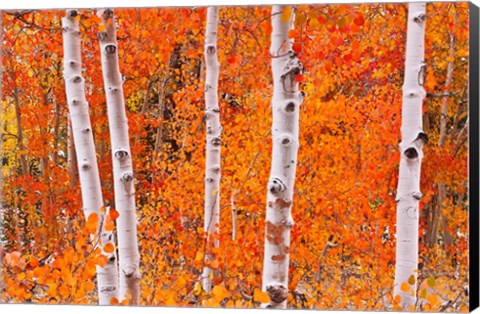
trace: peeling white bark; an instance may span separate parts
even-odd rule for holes
[[[405,310],[411,310],[410,307],[415,305],[416,298],[415,294],[417,285],[418,261],[418,255],[419,203],[422,195],[420,189],[421,162],[423,157],[422,147],[427,141],[427,135],[423,132],[422,111],[422,103],[426,94],[423,85],[425,69],[424,58],[425,10],[425,3],[409,3],[405,72],[403,91],[402,116],[402,124],[401,128],[402,140],[400,144],[400,166],[396,200],[397,204],[397,214],[396,223],[397,227],[396,240],[396,257],[394,291],[394,296],[401,296],[400,306]],[[404,291],[400,288],[403,282],[410,285],[410,291]],[[410,279],[412,275],[415,280],[413,285]]]
[[[270,53],[272,57],[272,67],[274,83],[274,88],[272,100],[272,112],[273,116],[272,133],[273,146],[271,171],[268,186],[266,217],[264,263],[263,267],[262,290],[269,294],[271,302],[265,307],[280,308],[286,308],[288,291],[288,278],[290,239],[290,230],[293,226],[293,220],[291,215],[297,159],[297,154],[299,143],[299,111],[303,98],[298,88],[298,84],[295,80],[296,75],[303,73],[303,67],[291,48],[292,40],[288,39],[288,32],[293,25],[293,13],[288,22],[282,22],[282,12],[285,8],[281,6],[272,6],[272,29]]]
[[[99,218],[99,229],[97,234],[100,234],[102,246],[108,243],[115,245],[114,233],[104,230],[104,215],[101,211],[103,204],[103,199],[94,141],[89,114],[89,107],[85,95],[85,82],[82,76],[81,45],[78,17],[78,12],[74,10],[67,10],[67,14],[62,20],[64,56],[64,76],[67,99],[78,163],[78,167],[85,218],[94,212]],[[117,297],[118,289],[118,271],[116,259],[116,255],[102,252],[109,259],[104,267],[97,266],[97,274],[99,305],[108,305],[113,297]]]
[[[208,7],[207,14],[207,21],[205,37],[205,45],[204,52],[206,64],[205,95],[206,113],[205,111],[206,131],[206,149],[205,200],[204,229],[207,233],[207,245],[206,249],[208,254],[212,243],[216,248],[220,245],[218,239],[212,241],[212,237],[216,237],[219,231],[220,215],[220,192],[221,162],[220,153],[222,128],[220,122],[220,113],[218,101],[218,89],[219,65],[217,51],[218,7]],[[208,267],[204,267],[202,278],[202,285],[204,290],[208,293],[210,293],[212,286],[211,274],[213,270]],[[213,256],[206,254],[206,259],[210,260]]]
[[[119,70],[118,55],[118,48],[116,34],[116,25],[113,10],[109,9],[100,9],[97,14],[102,20],[103,30],[99,32],[100,47],[108,115],[112,151],[114,182],[115,207],[119,214],[117,221],[118,245],[120,276],[120,285],[119,298],[120,302],[126,298],[128,292],[131,298],[130,304],[138,305],[140,292],[139,284],[141,275],[139,268],[140,259],[137,238],[137,229],[134,179],[128,131],[128,124],[124,100],[122,77]]]

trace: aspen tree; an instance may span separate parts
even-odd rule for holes
[[[70,115],[68,115],[67,124],[67,165],[69,176],[69,184],[70,188],[74,188],[78,181],[78,170],[74,143],[73,136],[73,132],[72,128]]]
[[[268,186],[266,214],[265,243],[262,285],[262,290],[268,293],[270,297],[270,303],[265,307],[278,308],[286,308],[288,291],[288,278],[290,239],[290,230],[293,226],[293,220],[291,215],[299,140],[299,110],[303,97],[298,87],[297,76],[303,73],[303,66],[292,49],[292,41],[288,37],[288,32],[292,28],[294,16],[290,7],[272,6],[272,28],[270,52],[272,59],[272,67],[274,87],[271,107],[273,116],[272,135],[273,145],[271,171]]]
[[[97,14],[102,20],[98,36],[100,43],[100,47],[109,126],[112,152],[115,202],[115,207],[119,214],[117,221],[117,226],[120,279],[119,296],[120,301],[126,300],[128,291],[131,297],[131,304],[138,305],[139,301],[140,289],[139,285],[141,276],[139,266],[140,260],[137,236],[136,208],[135,199],[134,178],[128,131],[128,125],[123,90],[123,80],[119,70],[117,37],[116,39],[116,23],[113,10],[109,9],[100,9]]]
[[[443,241],[447,245],[451,245],[453,241],[452,236],[448,233],[447,226],[447,218],[443,213],[444,204],[447,194],[445,182],[438,182],[437,214],[436,212],[432,228],[432,236],[431,243],[433,246],[436,241],[437,233],[439,227],[440,219],[441,217]],[[455,55],[455,35],[453,31],[449,31],[450,42],[449,45],[449,53],[447,69],[447,75],[444,87],[444,93],[449,94],[453,80],[453,76]],[[440,120],[440,135],[438,144],[439,148],[444,146],[447,138],[447,131],[448,109],[449,97],[445,97],[442,99]],[[452,5],[455,11],[453,23],[453,27],[455,27],[457,23],[457,11],[454,3]]]
[[[420,188],[421,163],[423,156],[422,148],[429,138],[423,131],[422,112],[422,103],[426,93],[423,87],[424,76],[426,67],[424,60],[424,39],[426,15],[425,10],[425,3],[410,3],[408,16],[405,70],[405,75],[403,87],[402,118],[401,132],[402,140],[399,147],[401,153],[399,175],[396,199],[397,206],[396,215],[396,257],[394,291],[394,295],[401,308],[408,311],[415,305],[418,267],[419,202],[422,196]]]
[[[207,23],[206,27],[204,52],[206,64],[205,95],[205,101],[206,109],[205,113],[206,127],[206,161],[205,188],[204,229],[207,234],[206,259],[208,262],[215,257],[211,253],[211,246],[218,247],[219,243],[218,239],[215,239],[218,233],[220,220],[220,178],[221,162],[220,158],[221,136],[222,128],[220,122],[220,113],[218,101],[218,89],[219,65],[217,51],[218,7],[208,7],[207,14]],[[202,287],[208,294],[211,290],[212,280],[211,281],[212,269],[206,266],[202,275]]]
[[[103,208],[103,199],[94,141],[89,113],[89,106],[85,94],[85,81],[82,75],[81,42],[79,27],[79,16],[77,10],[67,10],[67,14],[62,20],[64,58],[64,76],[67,99],[73,136],[76,148],[76,156],[78,161],[78,168],[85,219],[96,216],[98,220],[97,236],[100,235],[99,246],[115,245],[114,233],[105,229],[105,216]],[[116,254],[103,251],[101,253],[107,256],[107,263],[102,267],[97,265],[97,278],[99,305],[108,305],[112,299],[117,297],[118,289],[118,270]]]

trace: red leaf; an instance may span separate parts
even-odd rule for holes
[[[297,53],[301,52],[302,50],[302,45],[299,43],[294,43],[292,46],[292,50]]]
[[[302,82],[304,79],[304,75],[300,74],[297,74],[295,77],[295,82]]]
[[[354,21],[355,25],[360,26],[362,26],[364,24],[364,20],[363,15],[359,14],[357,14],[354,19]]]
[[[318,23],[323,24],[325,24],[327,21],[327,17],[326,19],[325,15],[322,15],[322,14],[318,16],[317,19]]]

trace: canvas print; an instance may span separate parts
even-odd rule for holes
[[[387,311],[468,312],[470,303],[469,220],[472,211],[469,194],[469,125],[478,123],[478,117],[469,118],[470,6],[468,2],[328,4],[187,7],[1,10],[1,170],[0,254],[1,258],[0,303],[13,303]]]

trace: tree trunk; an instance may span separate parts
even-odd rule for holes
[[[443,204],[446,197],[446,186],[444,182],[439,182],[438,185],[438,215],[434,215],[440,219],[441,219],[442,227],[442,232],[443,243],[448,246],[452,244],[453,240],[452,237],[448,231],[448,225],[447,218],[443,213]],[[444,93],[449,93],[450,91],[453,80],[454,63],[455,53],[455,36],[453,32],[449,32],[450,41],[449,50],[449,59],[447,67],[447,75],[444,87]],[[443,147],[445,144],[447,136],[448,105],[450,97],[443,97],[441,106],[440,127],[439,147]],[[457,13],[455,8],[453,27],[455,27],[457,18]],[[438,228],[433,236],[434,241],[430,245],[435,244]],[[440,223],[436,222],[433,224],[437,225]]]
[[[206,156],[205,179],[205,188],[204,229],[207,234],[206,249],[206,262],[211,261],[215,258],[210,254],[212,243],[215,248],[219,246],[218,236],[220,219],[220,194],[221,162],[220,153],[222,128],[220,123],[218,97],[219,64],[217,54],[218,7],[209,7],[207,13],[207,21],[205,39],[205,47],[204,51],[206,63],[205,96],[205,100],[206,110],[205,114],[206,124]],[[211,276],[212,270],[208,267],[204,267],[202,278],[203,289],[208,293],[211,291]]]
[[[402,140],[399,146],[401,154],[399,175],[396,200],[397,204],[396,224],[397,228],[396,239],[396,257],[394,291],[394,296],[400,299],[399,304],[404,310],[409,311],[416,301],[415,293],[417,284],[418,260],[419,202],[421,198],[420,185],[421,163],[423,156],[422,146],[427,142],[427,135],[423,132],[422,119],[422,103],[426,94],[423,85],[425,69],[424,58],[424,39],[426,15],[425,10],[425,3],[410,3],[408,17],[405,72],[403,91],[402,114],[402,124],[401,128]]]
[[[29,167],[23,142],[23,131],[21,114],[20,103],[18,88],[16,85],[16,76],[13,69],[12,70],[13,75],[12,80],[14,81],[13,94],[15,109],[17,129],[17,138],[19,150],[20,150],[19,155],[23,175],[29,175]]]
[[[103,205],[103,198],[92,130],[89,114],[89,107],[85,95],[85,82],[82,76],[81,49],[81,41],[79,27],[79,16],[77,10],[68,10],[66,15],[62,20],[64,47],[64,76],[68,106],[70,114],[74,141],[76,145],[76,152],[78,164],[84,213],[86,219],[93,214],[97,215],[99,223],[97,237],[99,233],[102,247],[109,243],[115,245],[114,233],[105,230],[105,215],[102,211]],[[115,253],[111,254],[101,251],[107,258],[107,262],[104,267],[97,266],[98,295],[100,305],[109,305],[112,298],[117,297],[118,285],[118,271]]]
[[[139,284],[141,275],[139,267],[140,259],[137,237],[137,229],[134,178],[128,131],[128,125],[123,90],[123,81],[119,70],[117,41],[116,34],[116,24],[113,9],[98,9],[98,16],[101,17],[103,30],[99,32],[100,47],[108,115],[112,151],[115,206],[120,215],[117,221],[118,243],[120,274],[120,287],[119,300],[121,301],[127,298],[127,291],[131,297],[131,304],[139,306],[140,288]]]
[[[71,121],[70,114],[68,114],[67,129],[67,167],[69,175],[69,184],[70,188],[74,188],[78,182],[78,174],[77,161],[74,141],[73,137],[73,133]]]
[[[299,111],[303,98],[299,91],[296,76],[303,73],[303,66],[291,48],[293,42],[287,37],[293,23],[293,13],[286,14],[285,10],[292,10],[288,7],[272,6],[272,28],[270,53],[272,57],[272,64],[274,87],[272,101],[272,112],[273,116],[272,133],[273,146],[271,171],[268,186],[265,235],[265,246],[262,287],[270,296],[270,304],[263,306],[275,308],[286,308],[288,291],[288,278],[290,239],[290,230],[293,226],[291,211],[293,199],[299,141]]]

